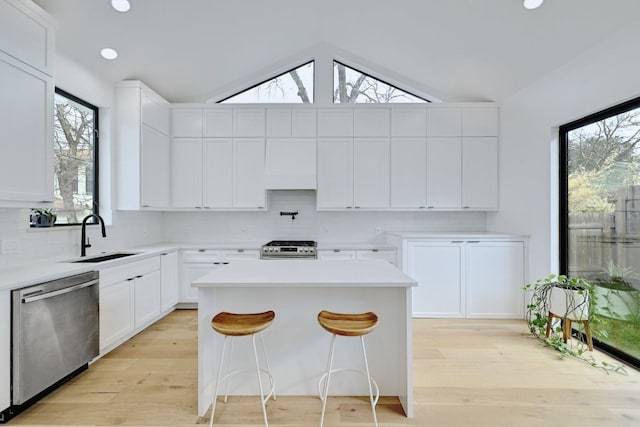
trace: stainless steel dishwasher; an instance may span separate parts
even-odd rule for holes
[[[99,274],[95,271],[67,277],[12,291],[12,407],[18,407],[49,388],[62,382],[78,371],[85,369],[90,361],[99,354]]]

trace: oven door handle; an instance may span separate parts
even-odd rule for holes
[[[47,293],[39,294],[32,296],[23,297],[21,301],[23,303],[29,303],[61,295],[72,292],[77,290],[95,285],[99,283],[98,279],[68,287]]]

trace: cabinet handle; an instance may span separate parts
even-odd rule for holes
[[[426,208],[431,209],[435,208],[433,207],[435,206],[429,206]]]
[[[468,209],[471,207],[467,206],[463,206],[463,209]]]
[[[146,207],[144,208],[149,207],[151,206],[147,204],[143,204],[143,205],[140,206],[142,207]]]
[[[134,277],[126,279],[126,281],[132,281],[136,278]]]
[[[201,209],[201,206],[195,206],[195,209]]]
[[[451,241],[451,243],[456,244],[464,243],[464,241]]]
[[[377,249],[372,249],[372,252],[379,252],[379,250]]]
[[[238,249],[237,251],[238,253],[242,253],[246,250],[242,249]]]
[[[480,243],[480,241],[468,241],[469,244],[475,244]]]
[[[198,249],[198,252],[204,252],[207,250],[203,249]]]
[[[346,206],[347,209],[351,209],[353,207],[351,206]]]
[[[423,206],[420,206],[417,208],[421,209],[425,209],[427,207]]]
[[[222,262],[223,265],[225,265],[229,264],[229,262]]]
[[[144,276],[142,275],[139,275],[135,276],[135,278],[141,278]]]
[[[360,209],[360,206],[355,206],[356,209]]]
[[[339,249],[334,249],[333,252],[338,253],[342,250]]]
[[[204,206],[204,209],[210,209],[212,208],[208,206]]]
[[[216,265],[222,264],[219,262],[214,262],[211,264]]]

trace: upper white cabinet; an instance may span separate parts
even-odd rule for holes
[[[394,106],[391,110],[391,137],[423,137],[427,135],[427,110],[423,108],[413,108],[398,106],[399,107]]]
[[[494,210],[498,208],[498,168],[497,137],[464,137],[462,143],[462,207],[484,210]]]
[[[232,138],[205,138],[203,145],[203,192],[203,208],[227,208],[233,206],[233,178],[234,174],[233,161],[233,142]]]
[[[401,209],[422,209],[426,208],[427,203],[426,199],[427,195],[427,145],[426,138],[412,137],[393,137],[391,141],[390,184],[390,207]]]
[[[457,209],[461,208],[462,176],[462,142],[460,137],[453,138],[440,137],[442,138],[430,137],[427,141],[427,208],[434,208]]]
[[[263,138],[234,138],[233,143],[233,159],[234,169],[233,192],[233,207],[242,208],[254,208],[263,209],[266,205],[266,199],[263,179],[265,144]]]
[[[462,107],[437,107],[435,108],[430,108],[427,113],[427,135],[434,137],[453,137],[462,135]]]
[[[317,113],[317,123],[318,127],[317,132],[317,137],[352,137],[354,134],[354,120],[353,109],[349,108],[344,108],[336,107],[334,108],[318,108]]]
[[[344,209],[353,207],[353,138],[322,138],[318,140],[318,172],[317,209]]]
[[[265,125],[265,108],[233,108],[233,137],[264,137],[266,132]]]
[[[264,183],[266,189],[316,189],[316,138],[288,137],[266,138],[266,147],[264,171]]]
[[[388,137],[390,134],[390,112],[388,108],[355,108],[353,114],[353,129],[355,137]]]
[[[50,204],[53,200],[53,106],[54,86],[53,82],[55,38],[54,26],[47,14],[34,4],[15,0],[0,0],[0,94],[0,127],[2,134],[0,149],[4,154],[0,159],[0,206],[31,207],[40,204]]]
[[[233,136],[233,110],[230,108],[217,108],[215,109],[205,109],[203,112],[203,137],[229,137]]]
[[[466,107],[463,109],[462,124],[462,136],[498,136],[498,116],[497,107]]]
[[[316,111],[312,108],[279,108],[275,107],[267,109],[266,122],[266,131],[267,137],[316,137]]]
[[[172,137],[203,137],[203,110],[199,108],[173,108],[171,115],[171,133]]]
[[[203,186],[203,143],[201,138],[172,138],[171,143],[171,194],[172,206],[178,208],[202,208]]]
[[[355,138],[354,140],[353,207],[357,209],[362,208],[385,208],[389,206],[389,167],[390,147],[388,138]]]
[[[116,85],[116,161],[114,166],[116,171],[116,207],[123,210],[152,209],[163,209],[170,206],[170,166],[169,103],[140,81],[123,81]]]

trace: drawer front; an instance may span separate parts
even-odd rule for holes
[[[160,257],[156,256],[148,259],[134,262],[116,267],[108,268],[100,271],[100,286],[103,287],[129,279],[134,278],[139,275],[143,275],[152,271],[159,270],[160,268]]]
[[[210,263],[217,262],[221,261],[221,250],[202,249],[197,250],[182,250],[182,261],[185,263]]]

